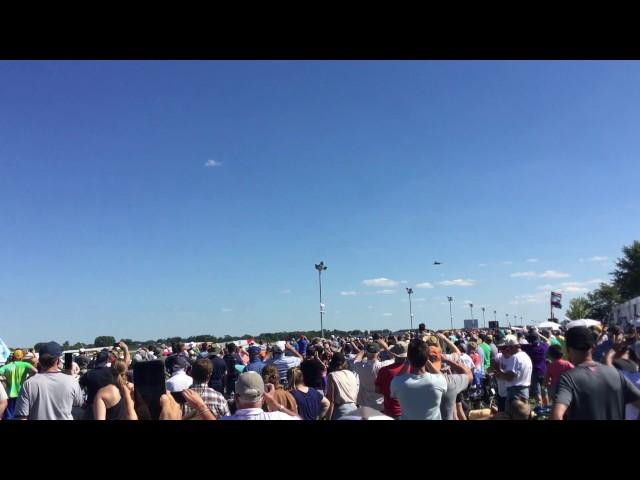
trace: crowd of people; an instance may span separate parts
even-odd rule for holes
[[[624,333],[618,326],[573,327],[567,330],[527,329],[487,329],[431,331],[422,323],[418,330],[395,335],[374,335],[357,337],[301,338],[277,342],[251,341],[246,348],[233,344],[179,344],[142,347],[131,353],[124,341],[91,355],[82,348],[68,365],[63,364],[63,348],[56,342],[41,344],[38,352],[28,349],[15,349],[0,370],[0,417],[6,419],[55,420],[141,420],[150,418],[180,420],[330,420],[375,419],[384,420],[563,419],[628,420],[640,418],[640,327]],[[137,394],[135,365],[144,362],[161,363],[165,375],[158,415],[153,416]]]

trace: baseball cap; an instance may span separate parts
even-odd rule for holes
[[[256,356],[260,355],[261,351],[261,350],[259,346],[251,345],[247,350],[247,351],[250,356]]]
[[[570,328],[567,332],[565,337],[566,347],[581,351],[587,351],[593,346],[594,342],[593,334],[589,328],[581,326]]]
[[[275,345],[273,345],[271,349],[272,353],[276,354],[281,353],[279,354],[283,353],[283,351],[279,344],[278,346],[277,344]]]
[[[208,349],[208,352],[215,355],[219,355],[221,352],[222,351],[220,347],[216,345],[212,346]]]
[[[404,341],[398,341],[396,344],[391,347],[390,352],[397,357],[401,358],[405,358],[407,357],[408,347],[408,343]]]
[[[261,376],[257,373],[252,371],[243,373],[239,376],[235,386],[235,392],[240,398],[242,400],[249,402],[254,402],[258,400],[263,396],[265,389],[264,382]]]
[[[379,353],[380,349],[380,345],[377,343],[370,343],[372,344],[368,344],[365,348],[366,352],[372,354]]]
[[[182,355],[178,355],[176,358],[175,362],[172,367],[172,369],[174,372],[178,370],[183,370],[189,367],[190,365],[189,361],[186,357]]]
[[[23,350],[19,349],[16,349],[13,353],[14,359],[18,361],[22,360],[24,358],[24,354]]]
[[[63,350],[61,346],[56,342],[52,341],[44,344],[40,347],[39,354],[41,355],[46,354],[50,355],[54,357],[58,357],[62,356]]]

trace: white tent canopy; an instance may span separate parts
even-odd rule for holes
[[[569,329],[577,326],[592,327],[592,326],[601,325],[601,322],[596,320],[590,319],[578,319],[572,321],[567,324],[567,328]]]
[[[554,322],[548,321],[541,323],[535,326],[539,329],[546,329],[559,330],[561,326],[560,324]]]

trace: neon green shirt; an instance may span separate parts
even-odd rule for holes
[[[9,398],[17,398],[23,383],[26,380],[28,372],[34,367],[30,363],[21,361],[16,361],[0,367],[0,376],[4,376],[7,380],[8,394]]]
[[[491,349],[489,345],[483,342],[479,344],[479,347],[483,349],[484,355],[484,361],[483,363],[484,371],[488,370],[491,364]]]

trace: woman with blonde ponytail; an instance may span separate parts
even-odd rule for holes
[[[135,413],[133,397],[133,385],[128,382],[127,373],[127,361],[119,359],[111,365],[111,371],[113,380],[112,384],[105,386],[98,391],[95,398],[93,406],[95,420],[137,420],[137,414]]]

